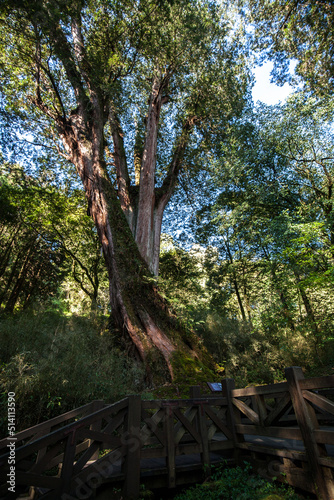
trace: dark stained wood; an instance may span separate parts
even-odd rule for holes
[[[251,425],[239,424],[235,424],[235,427],[238,434],[245,435],[253,435],[269,437],[273,438],[302,440],[301,432],[299,428],[291,427],[266,427]]]
[[[301,390],[313,390],[318,389],[333,388],[334,386],[334,375],[330,375],[332,376],[326,376],[306,379],[302,379],[299,381],[299,385]],[[286,369],[289,370],[289,368]]]
[[[255,444],[250,442],[239,443],[238,447],[241,449],[247,450],[255,452],[260,455],[270,455],[282,458],[286,457],[287,458],[302,461],[307,461],[307,457],[305,452],[301,451],[289,450],[285,448],[276,448],[269,446],[264,446],[259,444]]]
[[[123,491],[124,497],[130,500],[138,498],[140,489],[140,460],[141,446],[140,433],[141,411],[141,397],[137,395],[128,396],[127,434],[126,440],[127,452],[125,462],[125,481]]]
[[[241,424],[241,418],[239,409],[232,403],[233,396],[231,395],[235,393],[235,383],[233,379],[222,379],[222,390],[223,394],[226,398],[227,402],[227,426],[231,429],[232,433],[232,438],[234,445],[234,458],[237,464],[239,461],[239,451],[238,444],[244,442],[244,438],[243,435],[237,432],[237,426]]]
[[[199,386],[191,387],[190,399],[183,400],[141,401],[139,396],[131,396],[113,405],[104,406],[103,401],[97,401],[22,432],[16,451],[18,487],[37,486],[50,490],[42,496],[43,500],[74,498],[79,484],[93,491],[100,484],[123,485],[123,499],[136,498],[139,492],[139,483],[145,478],[152,478],[158,485],[172,488],[190,478],[198,481],[201,470],[211,463],[228,460],[231,465],[231,455],[234,450],[234,463],[249,460],[259,472],[264,471],[269,477],[276,476],[280,481],[287,477],[290,484],[315,493],[323,500],[332,498],[334,457],[327,455],[325,445],[334,445],[334,428],[329,427],[334,416],[334,403],[325,396],[333,396],[334,377],[320,377],[306,382],[293,367],[293,377],[282,383],[236,390],[232,379],[222,381],[222,395],[202,396]],[[326,497],[315,479],[314,463],[316,463],[328,492]],[[302,418],[306,419],[306,429],[316,451],[311,462],[309,444],[305,438],[305,423]],[[62,465],[60,477],[41,475],[58,465]],[[7,462],[8,452],[0,457],[0,469]],[[98,459],[99,452],[105,448],[113,450]],[[6,481],[5,472],[0,470],[0,476]],[[320,420],[327,426],[319,428]],[[290,438],[298,443],[289,443]],[[289,445],[298,448],[289,450]],[[77,417],[76,423],[70,421]]]
[[[240,397],[260,395],[272,395],[286,392],[288,389],[286,381],[281,383],[265,385],[266,386],[255,386],[249,387],[242,389],[236,389],[232,390],[231,397]]]
[[[49,433],[51,429],[57,425],[67,422],[71,419],[80,415],[84,417],[87,413],[90,414],[93,412],[91,410],[95,402],[94,400],[92,403],[87,404],[63,414],[56,417],[40,424],[38,424],[16,434],[15,435],[17,446],[19,446],[21,441],[29,438],[35,440]],[[7,447],[8,442],[7,437],[0,441],[0,450]]]
[[[267,416],[268,411],[266,406],[264,396],[262,395],[258,395],[252,396],[253,399],[254,409],[255,407],[258,414],[259,420],[260,425],[264,425],[264,422]]]
[[[276,424],[278,420],[282,417],[287,410],[291,402],[290,394],[286,393],[276,404],[274,408],[272,410],[267,416],[263,422],[265,426],[269,426],[273,424]]]
[[[66,446],[64,454],[64,458],[61,470],[61,483],[60,487],[56,492],[61,499],[61,495],[69,491],[72,477],[76,448],[76,438],[75,431],[68,436],[66,443]]]
[[[334,403],[323,396],[309,391],[310,390],[303,390],[302,393],[304,398],[320,408],[321,409],[326,411],[333,415],[334,415]]]
[[[334,428],[333,430],[319,429],[315,429],[313,433],[314,433],[315,440],[317,443],[324,444],[334,445]]]
[[[175,459],[175,454],[174,431],[174,419],[173,408],[171,405],[170,407],[166,406],[165,409],[165,427],[166,439],[167,459],[168,483],[168,488],[174,488],[176,484]]]
[[[232,397],[232,401],[233,405],[237,407],[245,416],[255,424],[259,424],[260,420],[258,414],[253,410],[245,403],[242,401]]]
[[[219,418],[214,411],[211,406],[210,407],[209,405],[205,407],[205,411],[206,413],[219,430],[221,430],[228,439],[233,439],[233,434],[224,421]]]
[[[320,448],[315,439],[314,431],[318,426],[314,411],[305,401],[302,394],[300,381],[304,379],[302,369],[298,367],[290,367],[285,370],[287,381],[292,402],[300,430],[304,443],[309,465],[315,488],[318,498],[322,498],[322,500],[330,500],[334,498],[334,485],[331,470],[320,466],[319,461],[320,456],[325,456],[326,452],[324,448]],[[334,377],[331,379],[334,381]]]
[[[104,401],[102,400],[95,400],[92,404],[92,413],[94,413],[104,407]],[[102,420],[97,420],[90,426],[90,430],[95,431],[99,431],[101,430]],[[99,450],[97,446],[95,452],[91,455],[91,460],[97,460],[99,456]],[[90,441],[89,446],[93,445],[93,441]]]

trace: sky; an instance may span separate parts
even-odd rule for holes
[[[255,103],[259,100],[266,104],[271,105],[277,104],[281,101],[283,103],[288,95],[293,91],[292,87],[286,83],[282,88],[270,82],[270,72],[273,67],[273,62],[268,62],[259,67],[255,68],[254,71],[256,82],[253,88],[252,92],[254,103]]]

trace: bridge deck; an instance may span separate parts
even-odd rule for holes
[[[41,500],[53,500],[82,498],[82,488],[86,491],[85,498],[94,497],[97,488],[122,484],[123,498],[138,498],[141,482],[149,481],[153,485],[171,488],[194,481],[199,482],[208,472],[209,466],[226,460],[228,465],[242,463],[246,460],[268,477],[273,477],[317,495],[324,500],[334,500],[334,376],[304,379],[300,368],[293,367],[286,370],[287,382],[235,390],[233,380],[222,380],[222,393],[211,397],[200,393],[199,387],[191,388],[191,399],[141,401],[140,396],[131,396],[111,405],[96,401],[0,441],[0,489],[0,497],[9,500],[33,486]],[[15,495],[9,491],[7,482],[10,454],[8,443],[15,449]]]

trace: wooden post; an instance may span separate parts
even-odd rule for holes
[[[174,428],[174,423],[173,408],[171,405],[165,407],[165,419],[166,439],[167,461],[168,483],[168,488],[174,488],[176,485],[175,460],[175,451]]]
[[[202,405],[198,405],[198,410],[194,420],[197,429],[201,436],[202,444],[202,449],[201,458],[203,466],[205,477],[208,477],[210,474],[210,458],[208,442],[208,435],[206,421],[205,411]],[[201,390],[200,386],[190,386],[190,399],[197,399],[201,398]]]
[[[234,456],[236,463],[238,463],[239,457],[239,451],[238,444],[244,441],[244,437],[236,432],[236,425],[241,423],[240,411],[233,404],[231,391],[235,389],[235,383],[234,379],[222,379],[222,392],[223,396],[227,398],[227,427],[231,430],[234,446]]]
[[[137,499],[139,497],[140,489],[140,464],[141,446],[140,433],[141,411],[141,399],[140,395],[133,395],[128,397],[127,433],[124,438],[124,442],[127,446],[127,450],[124,469],[125,475],[125,480],[123,490],[123,497],[127,500]]]
[[[267,410],[265,404],[265,400],[263,395],[256,395],[252,397],[253,407],[254,411],[258,413],[260,425],[264,427],[264,422],[267,416]]]
[[[102,400],[95,400],[92,402],[92,406],[91,413],[95,413],[96,412],[104,407],[104,401]],[[99,431],[101,430],[101,427],[102,419],[100,420],[95,422],[90,426],[90,430]],[[92,461],[96,461],[99,457],[99,449],[97,449],[92,455],[90,459]],[[88,446],[90,446],[93,444],[94,440],[89,440],[89,442]]]
[[[194,400],[201,397],[201,390],[200,386],[191,386],[189,391],[190,395],[190,399]],[[194,417],[193,421],[193,425],[196,426],[196,429],[199,433],[200,431],[198,413],[197,411],[196,414]]]
[[[207,421],[204,407],[204,403],[198,405],[198,416],[199,430],[201,438],[202,444],[202,449],[201,458],[203,466],[204,474],[206,478],[210,476],[210,458],[209,447],[208,436]]]
[[[201,390],[200,386],[191,386],[190,389],[190,399],[194,399],[202,397],[201,396]]]
[[[64,456],[62,465],[61,474],[60,474],[62,482],[61,483],[61,490],[59,493],[59,497],[61,497],[61,494],[70,493],[70,487],[73,473],[73,469],[76,451],[76,430],[75,427],[68,437],[66,441]]]
[[[314,432],[319,426],[314,410],[305,400],[301,389],[299,383],[304,377],[301,367],[290,367],[285,369],[285,373],[294,410],[304,443],[306,453],[309,465],[309,472],[312,477],[314,484],[318,500],[332,500],[334,497],[334,484],[331,469],[319,465],[319,457],[326,455],[325,448],[319,445],[315,439]]]

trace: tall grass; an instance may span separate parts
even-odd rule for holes
[[[23,429],[95,399],[103,399],[109,402],[115,401],[127,394],[140,391],[144,383],[144,374],[142,368],[135,363],[133,359],[129,360],[115,345],[112,333],[106,327],[105,318],[91,318],[76,316],[66,317],[59,312],[47,311],[36,313],[29,311],[5,318],[0,321],[0,383],[1,397],[0,420],[0,432],[6,433],[6,414],[7,392],[12,391],[16,393],[17,430]]]

